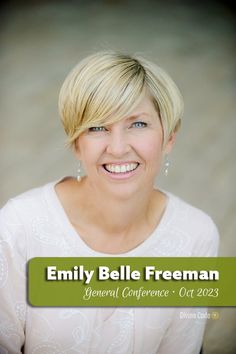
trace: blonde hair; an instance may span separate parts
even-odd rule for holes
[[[92,126],[100,126],[114,123],[129,115],[130,113],[144,96],[148,92],[151,96],[155,107],[160,117],[164,134],[163,145],[167,142],[170,134],[178,130],[183,113],[183,99],[176,85],[167,73],[161,68],[155,64],[141,57],[130,56],[111,51],[105,51],[96,53],[85,58],[71,71],[65,80],[61,88],[59,96],[59,111],[64,128],[68,138],[68,145],[73,146],[79,135]]]

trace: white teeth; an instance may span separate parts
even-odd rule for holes
[[[123,173],[131,171],[137,168],[138,164],[138,163],[129,163],[120,165],[110,164],[106,164],[105,167],[109,172],[116,173]]]
[[[120,166],[115,166],[115,173],[120,173]]]

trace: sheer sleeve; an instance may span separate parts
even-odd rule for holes
[[[20,221],[17,217],[15,212],[13,202],[9,201],[0,211],[0,354],[17,354],[22,353],[22,348],[24,344],[24,331],[25,323],[26,301],[26,277],[25,273],[26,259],[25,234],[22,223]]]

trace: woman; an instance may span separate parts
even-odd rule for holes
[[[100,52],[86,58],[77,65],[66,79],[60,92],[59,107],[62,120],[68,139],[77,157],[82,163],[86,176],[76,178],[68,177],[27,192],[9,201],[1,211],[1,312],[0,353],[21,353],[23,345],[25,354],[120,353],[159,353],[163,354],[182,353],[200,353],[205,321],[197,316],[190,316],[205,309],[184,309],[186,316],[183,320],[180,308],[32,308],[26,304],[25,264],[32,257],[127,256],[216,256],[218,246],[218,234],[215,225],[207,215],[171,194],[153,188],[154,181],[161,168],[161,160],[165,159],[165,173],[168,173],[168,156],[174,144],[183,111],[182,99],[178,89],[170,77],[158,66],[142,58],[137,58],[113,52]]]

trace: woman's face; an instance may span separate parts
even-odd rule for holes
[[[174,141],[174,135],[163,149],[163,131],[159,116],[150,98],[147,96],[140,102],[131,114],[120,121],[110,125],[99,127],[93,127],[81,134],[76,143],[76,150],[78,158],[80,159],[87,175],[87,179],[94,188],[98,189],[102,192],[111,194],[117,197],[128,198],[134,193],[146,188],[153,188],[154,180],[160,169],[162,157],[163,153],[170,151]]]

